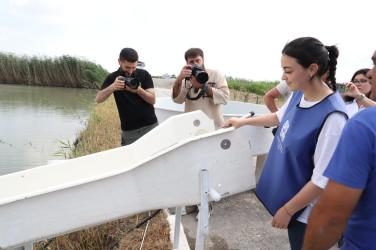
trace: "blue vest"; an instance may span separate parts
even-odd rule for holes
[[[313,159],[318,138],[323,125],[328,115],[334,112],[343,112],[347,117],[346,108],[344,102],[337,92],[330,95],[320,102],[309,108],[300,108],[299,104],[303,94],[303,91],[295,91],[293,95],[280,124],[277,131],[270,150],[258,183],[255,192],[257,196],[273,217],[279,209],[299,192],[310,180],[313,173],[314,164]],[[294,214],[292,221],[298,217],[303,209]]]

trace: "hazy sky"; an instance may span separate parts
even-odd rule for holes
[[[268,1],[238,0],[191,0],[187,1],[173,0],[109,0],[105,1],[67,0],[56,1],[50,0],[1,0],[0,5],[0,51],[16,53],[18,55],[57,57],[63,55],[77,56],[95,62],[111,72],[118,68],[117,60],[120,50],[124,47],[132,47],[138,51],[140,60],[146,63],[146,68],[152,75],[171,74],[178,74],[185,63],[184,52],[191,47],[199,47],[204,50],[206,67],[222,71],[225,75],[256,80],[279,80],[282,72],[280,65],[281,50],[287,42],[302,36],[314,36],[327,45],[337,44],[340,50],[339,62],[337,66],[337,81],[348,81],[356,70],[365,67],[371,67],[371,57],[376,48],[375,22],[376,1],[322,0],[308,1],[302,0],[290,1],[272,0]]]

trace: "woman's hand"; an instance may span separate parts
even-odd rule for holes
[[[361,96],[361,92],[359,90],[355,85],[354,83],[344,83],[346,86],[348,90],[347,92],[343,93],[346,97],[347,96],[353,97],[357,99]]]
[[[245,119],[234,117],[232,117],[226,121],[221,127],[221,128],[225,128],[230,127],[238,128],[244,125],[243,123]]]
[[[285,204],[283,207],[279,209],[273,218],[272,222],[272,226],[281,229],[287,229],[287,227],[291,219],[291,216],[287,210]]]

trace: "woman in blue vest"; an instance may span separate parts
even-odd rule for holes
[[[346,107],[339,93],[335,91],[335,77],[338,53],[337,46],[325,46],[317,39],[310,37],[302,37],[289,42],[282,51],[281,65],[283,70],[282,80],[286,80],[289,89],[294,92],[278,112],[246,119],[230,118],[222,127],[230,125],[236,128],[246,125],[263,126],[279,126],[255,191],[257,196],[273,217],[272,226],[278,228],[284,229],[288,228],[289,241],[292,249],[301,249],[305,230],[309,215],[313,206],[327,184],[328,179],[322,175],[335,149],[343,127],[347,119]],[[322,77],[329,70],[329,74],[326,83],[322,81]]]

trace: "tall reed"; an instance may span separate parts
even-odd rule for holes
[[[8,53],[0,52],[0,83],[24,84],[33,85],[86,88],[99,88],[108,74],[109,72],[102,68],[101,66],[86,60],[66,55],[53,58],[45,56],[40,57],[34,56],[30,57],[25,55],[19,56],[12,53]]]

